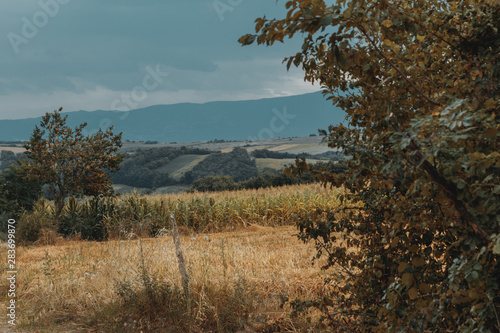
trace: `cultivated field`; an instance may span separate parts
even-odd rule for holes
[[[311,260],[315,253],[313,245],[301,243],[296,236],[298,232],[294,224],[297,219],[322,219],[319,211],[331,209],[338,204],[336,197],[338,190],[328,190],[316,185],[299,186],[207,194],[203,193],[137,197],[132,195],[116,199],[129,210],[130,216],[128,222],[137,228],[113,235],[109,241],[97,242],[63,239],[46,230],[36,246],[21,247],[17,249],[18,281],[18,326],[29,332],[269,332],[302,332],[312,328],[305,317],[290,317],[292,309],[286,300],[316,298],[324,292],[324,278],[332,273],[320,270],[321,262],[312,267]],[[181,240],[190,280],[190,295],[186,298],[182,290],[172,237],[166,227],[154,237],[147,237],[147,231],[140,232],[139,224],[149,223],[163,214],[173,213],[178,216],[182,235]],[[194,223],[200,231],[196,232],[180,216],[183,211],[191,211],[189,222],[195,217],[207,220]],[[6,268],[5,263],[2,267],[1,297],[6,297],[8,288],[5,277]],[[33,214],[45,214],[50,216],[50,205],[45,205]],[[141,209],[146,215],[130,221]],[[155,217],[153,211],[155,207],[160,211]],[[2,248],[1,255],[6,256],[6,248]]]
[[[184,146],[194,148],[198,148],[212,150],[220,150],[223,152],[229,152],[236,147],[241,147],[246,149],[250,152],[256,149],[263,149],[276,150],[284,152],[297,153],[295,154],[306,152],[312,154],[320,154],[331,150],[323,140],[323,137],[317,136],[311,137],[276,138],[250,141],[236,141],[214,142],[201,142],[179,143],[160,143],[152,145],[145,144],[141,142],[124,142],[122,149],[126,151],[135,151],[141,148],[174,147],[178,148]]]

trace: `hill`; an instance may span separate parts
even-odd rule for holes
[[[73,127],[87,121],[87,133],[94,133],[100,128],[105,128],[114,125],[117,132],[123,132],[123,139],[135,141],[184,142],[206,141],[215,139],[232,140],[254,140],[287,137],[307,136],[316,132],[319,128],[325,129],[330,124],[338,124],[344,120],[345,115],[341,110],[336,108],[319,93],[255,100],[220,102],[212,102],[201,104],[187,103],[167,105],[159,105],[125,112],[121,111],[83,111],[69,112],[68,124]],[[40,123],[41,118],[31,118],[15,120],[0,120],[0,141],[8,141],[25,140],[29,138],[35,125]]]

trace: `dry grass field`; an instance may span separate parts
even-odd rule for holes
[[[294,225],[278,226],[238,223],[238,229],[228,232],[194,234],[186,231],[181,239],[190,279],[190,296],[185,297],[181,287],[181,280],[172,236],[168,234],[155,238],[116,239],[103,242],[67,240],[49,234],[37,246],[17,247],[18,330],[28,332],[291,332],[320,331],[320,327],[314,327],[303,317],[290,317],[291,309],[286,300],[318,298],[324,291],[324,278],[331,273],[320,270],[321,262],[310,265],[315,252],[313,244],[305,244],[297,239],[297,229]],[[306,191],[315,192],[319,203],[320,197],[332,195],[327,190],[309,185],[277,189],[214,193],[213,198],[217,203],[226,200],[256,200],[275,197],[282,198],[285,193],[295,194]],[[1,301],[5,311],[8,286],[6,279],[7,267],[4,263],[1,267]],[[194,200],[207,194],[168,195],[169,201]],[[6,257],[6,248],[1,248],[0,256]],[[159,199],[151,196],[143,198],[153,201]]]
[[[144,267],[160,281],[172,285],[180,285],[180,275],[178,269],[172,237],[123,241],[92,242],[61,241],[56,245],[18,249],[18,306],[19,326],[29,331],[52,332],[122,332],[159,331],[168,327],[182,331],[187,328],[193,331],[225,331],[232,327],[240,331],[253,332],[281,319],[281,323],[287,331],[301,331],[306,323],[299,321],[294,323],[289,317],[289,308],[280,309],[280,305],[285,298],[317,296],[322,292],[322,272],[310,263],[314,252],[311,247],[297,240],[295,227],[284,227],[276,228],[252,226],[239,232],[185,236],[181,238],[191,282],[192,300],[189,322],[177,323],[168,320],[156,322],[146,320],[134,309],[128,310],[117,294],[119,282],[130,283],[140,290]],[[4,275],[2,281],[2,295],[8,294]],[[173,315],[159,310],[159,315]],[[3,249],[1,255],[6,256]]]

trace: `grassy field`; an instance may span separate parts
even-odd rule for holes
[[[299,242],[293,216],[301,211],[310,213],[315,209],[327,209],[336,203],[337,190],[327,190],[317,185],[307,185],[233,192],[182,194],[164,196],[120,197],[124,205],[133,204],[130,197],[156,208],[159,202],[183,203],[182,207],[201,206],[197,216],[202,218],[203,200],[209,200],[213,215],[221,222],[219,226],[207,225],[200,230],[221,231],[217,233],[196,233],[180,221],[182,234],[181,240],[190,280],[190,294],[187,298],[182,291],[172,237],[166,231],[155,238],[143,237],[138,233],[131,237],[118,237],[105,242],[66,240],[48,232],[37,246],[17,247],[18,327],[30,332],[266,332],[289,332],[320,331],[319,327],[314,327],[303,317],[290,317],[291,309],[286,300],[316,298],[324,292],[324,278],[331,273],[320,270],[320,263],[312,267],[311,260],[315,253],[313,246]],[[1,301],[5,308],[8,287],[6,277],[7,266],[2,264]],[[6,248],[1,248],[0,255],[6,257]]]

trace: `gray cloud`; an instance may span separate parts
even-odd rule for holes
[[[236,42],[240,36],[254,31],[254,18],[264,15],[271,17],[285,15],[284,3],[266,0],[172,0],[153,0],[141,2],[134,0],[27,0],[1,3],[0,19],[0,118],[18,118],[43,114],[50,103],[54,109],[64,102],[66,111],[84,109],[106,109],[116,95],[129,91],[141,83],[146,73],[145,67],[159,64],[171,75],[151,93],[141,106],[163,103],[190,101],[197,95],[197,102],[213,100],[267,97],[275,95],[306,93],[316,89],[301,82],[302,73],[298,71],[287,72],[281,62],[284,57],[295,53],[300,47],[299,40],[268,48],[261,46],[242,47]],[[30,23],[38,30],[28,39],[24,33]],[[13,34],[25,39],[13,48]],[[53,16],[45,8],[52,8]],[[48,18],[45,23],[43,13]]]

